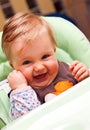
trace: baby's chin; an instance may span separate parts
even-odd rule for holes
[[[33,88],[38,89],[42,89],[47,87],[49,85],[47,84],[31,84],[30,86]]]
[[[47,76],[45,79],[41,80],[37,80],[35,81],[34,79],[34,82],[31,82],[29,83],[32,88],[38,89],[42,89],[47,87],[52,83],[55,78],[54,77],[52,78]]]

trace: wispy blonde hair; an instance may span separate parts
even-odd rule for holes
[[[15,40],[21,36],[25,35],[29,36],[29,40],[32,39],[30,40],[34,39],[34,38],[41,29],[42,31],[43,27],[47,30],[47,31],[51,38],[51,39],[55,45],[56,45],[52,32],[52,31],[48,23],[41,17],[37,15],[30,13],[25,12],[21,12],[14,15],[14,16],[7,20],[7,21],[3,29],[2,40],[2,48],[8,59],[10,59],[10,49],[14,41]]]

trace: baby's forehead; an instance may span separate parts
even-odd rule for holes
[[[38,38],[39,37],[41,37],[42,33],[44,35],[46,33],[50,36],[49,32],[48,34],[48,29],[44,27],[40,28],[42,27],[37,27],[39,28],[34,28],[31,30],[27,30],[23,33],[19,34],[21,35],[19,36],[14,40],[16,41],[21,40],[22,42],[22,40],[28,43],[28,40],[30,42],[31,40],[31,42]]]

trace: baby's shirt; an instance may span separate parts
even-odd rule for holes
[[[56,77],[52,83],[48,86],[44,88],[40,89],[35,89],[36,92],[40,101],[42,104],[46,102],[47,98],[46,97],[49,93],[50,95],[49,96],[50,100],[56,96],[54,95],[59,95],[61,93],[65,91],[71,87],[78,83],[78,82],[74,77],[69,69],[69,65],[63,62],[58,62],[59,64],[59,68],[58,73]]]
[[[29,112],[30,111],[31,111],[39,106],[40,106],[40,101],[39,101],[35,92],[30,86],[28,86],[23,88],[17,89],[12,91],[10,95],[10,104],[11,102],[10,115],[11,119],[13,120]]]

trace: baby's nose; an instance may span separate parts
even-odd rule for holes
[[[39,63],[36,63],[34,67],[34,71],[38,72],[39,70],[40,72],[43,71],[45,69],[44,65],[42,63],[38,62]]]

